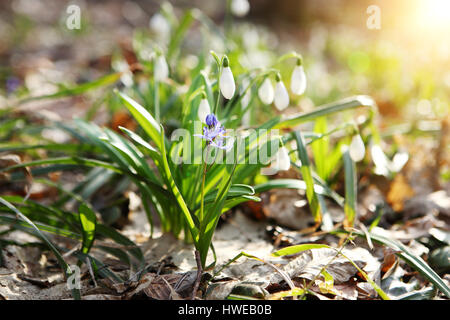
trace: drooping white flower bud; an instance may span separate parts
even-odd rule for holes
[[[220,90],[222,94],[226,99],[230,99],[234,96],[235,90],[235,84],[233,74],[229,66],[228,58],[224,56],[223,64],[223,68],[222,73],[220,77]]]
[[[198,116],[200,120],[204,123],[206,123],[206,119],[207,115],[211,114],[211,111],[209,103],[205,96],[203,97],[200,102],[198,109]]]
[[[248,1],[249,0],[232,0],[231,5],[231,11],[235,16],[240,17],[246,16],[250,9],[250,5]]]
[[[353,161],[357,162],[361,161],[364,158],[365,154],[365,148],[364,143],[360,135],[358,134],[357,134],[353,136],[351,143],[349,147],[349,154]]]
[[[285,171],[289,170],[290,166],[290,160],[289,153],[286,147],[283,147],[278,150],[274,163],[272,163],[272,166],[276,169],[280,171]]]
[[[290,169],[290,159],[288,150],[284,146],[279,149],[278,150],[276,154],[271,158],[271,165],[267,167],[261,168],[260,173],[263,175],[273,175],[277,173],[279,171],[286,171]]]
[[[306,76],[302,65],[297,65],[294,69],[291,76],[291,89],[293,93],[297,95],[301,95],[305,92],[307,83]]]
[[[126,87],[130,87],[132,86],[134,82],[133,77],[133,73],[132,73],[128,64],[125,60],[117,60],[113,59],[112,64],[113,69],[117,70],[117,71],[121,72],[120,80],[124,85]]]
[[[266,78],[261,85],[258,90],[258,95],[260,99],[263,103],[268,105],[272,103],[274,99],[274,91],[273,87],[269,78]]]
[[[284,84],[279,76],[277,76],[277,81],[275,91],[274,100],[276,108],[281,111],[288,107],[289,103],[289,96],[286,88]]]
[[[161,14],[159,13],[155,13],[157,14],[153,15],[149,22],[149,25],[150,29],[160,37],[165,37],[169,35],[170,31],[170,25],[166,18]]]
[[[167,63],[164,56],[163,55],[159,55],[156,59],[154,67],[154,79],[158,81],[163,81],[167,79],[169,75],[169,71]]]

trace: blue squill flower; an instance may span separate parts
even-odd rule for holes
[[[11,77],[9,77],[6,81],[6,89],[8,93],[11,93],[15,91],[20,85],[20,80],[17,78],[13,76]]]
[[[226,131],[224,127],[219,122],[214,114],[210,114],[206,116],[206,124],[208,125],[203,128],[203,134],[195,134],[194,136],[200,137],[206,140],[207,144],[220,149],[226,150],[228,151],[233,145],[233,143],[228,143],[224,144],[225,140],[233,137],[226,136]]]

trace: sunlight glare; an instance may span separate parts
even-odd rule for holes
[[[425,20],[425,24],[434,27],[441,28],[446,27],[450,27],[450,0],[428,0],[422,2],[423,4],[422,11],[422,15]]]

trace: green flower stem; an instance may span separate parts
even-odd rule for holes
[[[200,224],[201,226],[203,222],[204,212],[204,192],[205,184],[207,169],[207,164],[209,152],[209,144],[206,148],[207,152],[204,164],[203,171],[202,181],[201,190],[201,201],[200,206],[201,204],[199,218]]]
[[[160,123],[160,112],[159,93],[159,83],[156,79],[154,82],[154,100],[155,116],[155,120],[158,122],[156,123]]]
[[[222,71],[222,67],[221,65],[217,68],[219,68],[218,72],[217,85],[217,89],[218,93],[215,106],[214,107],[213,114],[217,114],[217,111],[220,100],[221,95],[220,88],[220,79]]]
[[[294,51],[292,51],[290,52],[285,54],[278,59],[273,65],[274,66],[275,66],[286,60],[293,58],[295,58],[297,61],[297,65],[300,61],[300,65],[303,64],[303,59],[301,55]]]
[[[231,99],[227,104],[225,108],[227,112],[226,116],[228,121],[228,119],[233,111],[235,106],[237,106],[244,97],[250,88],[254,86],[259,79],[264,78],[272,74],[275,74],[279,72],[278,70],[274,69],[268,69],[257,75],[256,75],[250,83],[238,97],[236,100]],[[249,103],[242,113],[245,114],[250,107],[251,107],[251,103]],[[230,107],[231,103],[233,106]]]
[[[199,219],[199,220],[201,224],[203,220],[204,204],[204,190],[205,184],[206,172],[207,164],[205,160],[203,171],[202,181],[201,190],[201,203]]]

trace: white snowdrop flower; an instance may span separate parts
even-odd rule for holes
[[[390,170],[394,172],[399,172],[409,160],[409,154],[405,151],[401,151],[397,153],[396,153],[393,158],[392,161]]]
[[[124,85],[126,87],[131,87],[134,83],[133,79],[133,75],[131,71],[130,70],[128,63],[124,60],[120,59],[122,60],[114,60],[112,63],[112,67],[116,70],[120,72],[121,72],[120,80]]]
[[[200,120],[204,123],[206,123],[206,119],[207,115],[211,114],[211,109],[208,100],[205,98],[207,97],[202,97],[198,109],[198,116]]]
[[[350,157],[351,157],[353,161],[358,162],[362,160],[364,158],[365,154],[365,148],[364,143],[360,135],[358,134],[357,134],[353,136],[349,149]]]
[[[388,176],[390,172],[389,171],[390,160],[387,157],[383,151],[380,145],[376,144],[372,144],[369,150],[370,150],[370,154],[373,162],[375,164],[374,173],[378,175]]]
[[[263,175],[273,175],[277,173],[279,171],[286,171],[290,169],[290,159],[288,149],[282,146],[272,158],[271,161],[271,165],[268,167],[261,168],[260,173]]]
[[[167,36],[170,32],[170,25],[166,18],[161,14],[159,13],[155,13],[157,14],[153,15],[149,22],[149,26],[152,31],[158,35],[158,36],[163,37]]]
[[[220,90],[222,94],[226,99],[230,99],[234,96],[235,90],[235,84],[233,74],[229,66],[228,58],[226,56],[223,61],[223,69],[220,78]]]
[[[272,163],[272,167],[280,171],[285,171],[289,170],[290,166],[290,160],[289,153],[286,147],[283,147],[278,150],[274,163]]]
[[[248,1],[249,0],[232,0],[231,5],[231,11],[233,14],[234,15],[238,17],[243,17],[248,14],[248,13],[250,9],[250,5]]]
[[[278,74],[277,76],[277,81],[276,85],[275,90],[274,100],[276,108],[281,111],[288,107],[289,103],[289,96],[286,88]]]
[[[273,87],[269,78],[266,78],[261,85],[258,90],[258,95],[261,101],[265,104],[270,104],[273,102],[274,98],[274,91]]]
[[[167,79],[169,75],[169,69],[165,58],[162,54],[156,58],[154,69],[154,76],[155,80],[159,81],[163,81]]]
[[[294,69],[291,76],[291,90],[294,94],[298,95],[302,95],[305,91],[307,82],[305,73],[302,65],[297,65]]]

